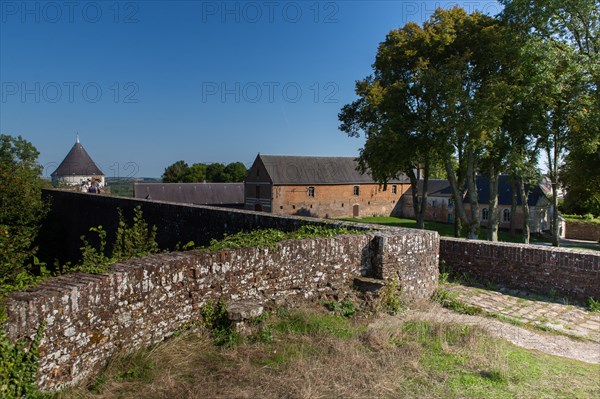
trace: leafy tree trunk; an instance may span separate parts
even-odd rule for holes
[[[476,226],[474,229],[473,220],[468,217],[462,200],[463,197],[461,191],[459,190],[455,172],[451,161],[446,161],[445,166],[452,192],[453,197],[456,199],[455,204],[455,208],[458,218],[469,227],[468,238],[471,239],[477,239],[478,237],[479,218],[476,219]],[[467,180],[471,180],[474,174],[467,171]],[[471,160],[468,170],[472,172],[473,168]],[[475,203],[475,210],[478,214],[477,200]],[[473,217],[473,204],[470,205],[472,206],[471,213],[471,217]],[[472,181],[470,181],[470,186],[474,185]],[[475,188],[475,198],[477,195],[477,191]],[[472,189],[470,195],[473,196]]]
[[[419,213],[416,218],[417,222],[416,228],[420,229],[424,229],[424,222],[427,206],[428,190],[429,168],[429,161],[427,160],[424,165],[423,176],[423,185],[422,200],[420,208]]]
[[[454,215],[454,237],[458,238],[459,236],[460,238],[461,226],[461,221],[458,215],[458,212],[456,206],[455,207],[453,211]],[[454,196],[453,196],[453,200],[456,204],[457,200]]]
[[[427,206],[428,187],[429,171],[429,163],[425,162],[423,181],[422,192],[419,192],[418,187],[418,183],[419,179],[412,168],[405,171],[410,180],[412,191],[413,209],[415,216],[417,229],[424,229],[424,222]],[[420,194],[422,199],[420,205],[418,199]]]
[[[518,178],[519,182],[521,195],[522,211],[523,215],[522,238],[522,242],[529,245],[530,237],[530,230],[529,211],[529,207],[527,199],[528,199],[528,191],[526,191],[524,180],[523,178]]]
[[[511,177],[511,210],[510,229],[510,233],[511,237],[514,237],[516,233],[516,218],[514,217],[516,214],[518,203],[517,180],[517,176],[513,175]],[[523,193],[523,191],[520,192]]]
[[[419,220],[420,212],[418,200],[419,195],[418,184],[418,180],[415,174],[413,169],[410,169],[405,172],[409,178],[411,186],[411,191],[413,211],[417,222],[417,228],[423,228],[419,226]],[[421,223],[422,225],[422,220]]]
[[[489,204],[488,223],[487,230],[487,241],[498,241],[498,227],[499,223],[498,212],[498,176],[494,167],[492,165],[490,168],[489,185],[490,185]]]
[[[479,233],[480,221],[479,217],[478,192],[476,182],[476,176],[473,153],[468,157],[467,164],[467,185],[471,212],[471,217],[467,224],[469,228],[467,238],[472,239],[478,239]]]

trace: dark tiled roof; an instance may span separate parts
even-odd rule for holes
[[[451,197],[452,195],[450,185],[448,180],[442,179],[428,179],[428,196],[437,197]],[[423,180],[418,180],[418,189],[421,194],[423,187]],[[404,194],[409,196],[412,195],[412,187],[407,190],[408,191]]]
[[[512,205],[512,184],[509,175],[500,175],[498,183],[498,203],[501,205]],[[478,199],[479,203],[489,203],[490,192],[489,181],[487,177],[479,175],[477,179]],[[539,200],[544,194],[538,183],[535,186],[531,188],[528,197],[528,206],[535,206]],[[521,206],[521,192],[519,187],[517,187],[517,204]],[[465,202],[469,202],[467,198]]]
[[[203,205],[235,205],[244,203],[244,183],[134,183],[134,197],[141,199],[149,199],[161,201]]]
[[[323,157],[301,156],[287,156],[259,155],[268,172],[273,184],[278,185],[314,185],[337,184],[361,184],[376,183],[369,174],[362,174],[356,169],[358,164],[354,157]],[[391,180],[389,183],[407,183],[408,179],[403,175],[398,179]]]
[[[450,185],[447,179],[430,179],[428,183],[428,197],[452,197]],[[499,205],[512,205],[512,187],[509,175],[500,175],[498,185],[498,201]],[[489,197],[490,193],[489,186],[489,178],[479,175],[477,177],[478,201],[481,205],[489,203]],[[528,197],[528,205],[532,206],[536,205],[540,198],[545,195],[540,185],[536,184],[531,190]],[[517,186],[518,194],[517,202],[520,207],[521,203],[520,190]],[[422,192],[423,181],[419,179],[418,184],[419,192]],[[410,196],[413,188],[409,188],[405,194]],[[463,202],[468,202],[468,195],[465,195]]]
[[[77,141],[74,145],[60,165],[51,175],[52,177],[71,176],[73,175],[78,176],[91,176],[93,175],[100,176],[104,175],[88,154],[81,144]]]

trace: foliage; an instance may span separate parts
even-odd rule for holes
[[[90,228],[90,232],[97,233],[99,246],[97,248],[91,244],[85,236],[81,236],[84,245],[81,247],[82,255],[82,259],[77,265],[73,266],[67,265],[64,271],[73,272],[78,271],[97,274],[107,272],[110,265],[126,259],[145,256],[158,252],[158,245],[156,242],[156,226],[149,227],[143,217],[143,213],[138,205],[134,210],[133,224],[130,227],[126,222],[120,209],[118,211],[118,225],[115,239],[109,256],[108,253],[107,238],[107,233],[100,224],[100,226]]]
[[[218,346],[232,346],[238,343],[241,339],[240,334],[233,328],[232,324],[227,315],[227,306],[226,302],[221,300],[215,303],[209,300],[202,307],[201,312],[203,323],[203,327],[209,330],[214,342]]]
[[[600,312],[600,300],[595,300],[595,299],[591,297],[589,298],[588,299],[588,307],[591,312]]]
[[[397,278],[394,278],[381,290],[378,303],[378,310],[392,314],[396,314],[401,311],[406,309],[406,307],[402,301],[401,296],[401,291],[399,288],[399,283]]]
[[[358,310],[352,301],[348,299],[341,301],[326,301],[322,304],[330,311],[334,312],[344,317],[348,318],[352,318],[356,314]]]
[[[183,182],[186,175],[189,171],[189,166],[185,161],[181,160],[169,166],[165,170],[162,176],[163,182],[168,183]]]
[[[171,165],[166,168],[162,176],[163,182],[168,183],[184,182],[188,183],[197,182],[242,182],[245,178],[247,174],[247,169],[243,163],[239,162],[233,162],[226,165],[219,163],[206,164],[200,163],[196,163],[189,167],[185,161],[181,160]]]
[[[583,215],[573,214],[561,213],[561,217],[562,216],[567,220],[571,220],[588,223],[596,224],[600,224],[600,217],[595,217],[590,213]]]
[[[158,246],[156,242],[156,236],[157,230],[156,226],[149,227],[143,217],[143,213],[139,205],[134,210],[133,225],[129,226],[125,221],[120,208],[118,211],[118,225],[115,242],[113,246],[112,257],[118,260],[144,256],[158,252]]]
[[[37,378],[38,360],[40,355],[39,351],[39,347],[45,327],[45,322],[41,323],[34,338],[28,345],[25,339],[21,339],[14,343],[7,338],[4,327],[6,315],[3,308],[0,317],[0,397],[5,398],[33,398],[42,396],[39,392],[37,386]]]
[[[221,240],[212,239],[207,249],[211,251],[219,251],[223,249],[244,248],[253,247],[274,249],[278,242],[285,240],[299,240],[307,238],[332,237],[339,235],[350,234],[360,234],[365,232],[363,231],[354,230],[343,227],[333,228],[328,226],[312,225],[303,225],[298,230],[287,233],[274,229],[260,229],[247,232],[241,232],[231,235],[227,235]]]
[[[451,310],[455,311],[459,313],[470,315],[476,315],[482,313],[483,311],[481,308],[467,304],[457,299],[457,295],[446,290],[441,287],[434,295],[432,299],[438,302],[443,306]]]
[[[40,264],[35,257],[37,249],[34,245],[34,241],[38,233],[41,221],[49,208],[42,198],[41,191],[43,183],[40,177],[41,167],[36,161],[39,153],[33,145],[21,137],[14,137],[7,135],[0,135],[0,200],[0,293],[23,287],[27,284],[38,280],[32,273],[36,265],[43,269],[44,265]]]
[[[339,129],[355,137],[362,131],[367,139],[358,160],[363,170],[369,169],[377,180],[385,182],[403,172],[410,178],[418,228],[422,228],[426,204],[429,168],[443,163],[452,189],[457,216],[469,228],[469,238],[476,238],[479,226],[478,196],[475,179],[479,168],[493,177],[500,173],[509,151],[505,132],[501,127],[513,95],[515,78],[512,73],[517,62],[515,55],[519,42],[510,30],[496,20],[479,13],[468,14],[457,6],[450,10],[438,9],[422,27],[410,22],[402,28],[389,32],[384,43],[380,44],[374,64],[374,74],[356,83],[356,93],[360,99],[342,108],[339,118],[342,123]],[[414,171],[418,167],[424,167],[423,189],[419,188]],[[462,200],[467,193],[471,207],[470,215],[465,210]],[[417,192],[423,199],[419,210]]]

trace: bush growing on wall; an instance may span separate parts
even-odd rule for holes
[[[150,255],[159,251],[158,245],[156,241],[156,236],[157,230],[156,226],[150,227],[143,218],[143,212],[138,205],[134,210],[133,224],[131,226],[126,222],[120,209],[118,211],[118,226],[115,241],[112,246],[111,255],[107,255],[106,231],[100,226],[91,228],[90,231],[98,234],[99,244],[98,248],[91,245],[85,236],[80,237],[84,244],[81,248],[82,254],[82,260],[78,265],[65,267],[66,271],[78,271],[92,273],[103,273],[108,271],[108,267],[113,264],[123,260]]]

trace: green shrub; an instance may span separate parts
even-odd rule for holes
[[[216,252],[225,249],[246,248],[253,247],[274,249],[278,243],[284,240],[299,240],[309,238],[327,238],[339,235],[352,234],[361,234],[365,232],[341,227],[337,228],[328,226],[316,225],[303,225],[298,230],[287,233],[274,229],[260,229],[247,232],[241,232],[230,235],[225,235],[221,240],[212,239],[207,249]]]
[[[357,309],[353,302],[348,299],[346,299],[340,302],[336,301],[326,301],[322,304],[326,307],[325,308],[342,316],[347,318],[351,318],[357,313]]]
[[[5,332],[4,325],[6,317],[5,309],[0,316],[0,398],[34,398],[42,396],[37,387],[37,374],[39,355],[40,357],[39,348],[45,326],[45,322],[41,323],[32,342],[28,345],[26,339],[21,339],[14,343],[8,339]]]
[[[592,312],[600,312],[600,300],[595,300],[595,299],[591,297],[589,298],[588,299],[588,309]]]
[[[392,314],[396,314],[405,309],[405,305],[403,303],[401,299],[401,291],[398,287],[399,283],[397,278],[395,278],[387,284],[382,290],[380,294],[378,305],[378,310],[380,311],[387,312]]]
[[[134,210],[133,224],[130,226],[125,220],[120,209],[118,211],[118,226],[115,241],[112,246],[112,250],[110,256],[107,255],[107,233],[100,224],[100,226],[90,228],[90,232],[98,234],[99,247],[97,248],[90,244],[85,236],[81,236],[84,245],[80,248],[82,252],[82,260],[75,266],[66,265],[62,268],[67,272],[74,272],[78,271],[97,274],[108,272],[110,265],[120,261],[136,257],[141,257],[158,252],[158,246],[156,242],[156,226],[149,227],[143,218],[143,213],[138,205]]]
[[[203,305],[201,310],[202,320],[202,324],[205,329],[209,330],[214,341],[217,346],[224,346],[228,347],[237,344],[241,339],[241,334],[233,328],[232,324],[227,315],[227,306],[226,302],[221,300],[215,303],[209,300]]]

